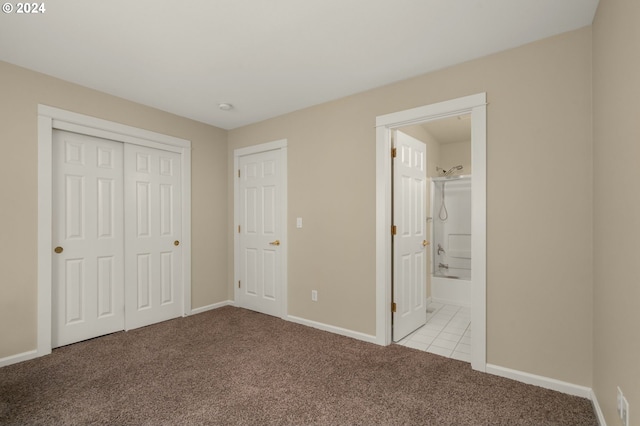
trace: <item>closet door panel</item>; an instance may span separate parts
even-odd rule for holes
[[[124,234],[123,214],[123,143],[69,132],[56,130],[53,134],[53,176],[52,319],[52,346],[57,347],[124,329]]]
[[[131,256],[137,261],[127,262],[125,271],[126,293],[126,328],[131,329],[177,317],[182,315],[182,253],[180,244],[182,224],[181,209],[181,180],[180,155],[176,153],[134,145],[126,145],[125,150],[125,240],[127,259]]]

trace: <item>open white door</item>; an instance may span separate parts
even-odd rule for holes
[[[396,130],[394,140],[393,177],[393,221],[394,225],[393,246],[393,301],[395,308],[393,315],[393,341],[398,341],[426,323],[426,282],[427,264],[426,217],[426,145],[422,142]]]

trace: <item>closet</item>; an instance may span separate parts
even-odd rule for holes
[[[57,347],[121,330],[127,330],[181,316],[183,311],[182,254],[180,243],[182,230],[181,155],[171,151],[115,141],[61,130],[53,130],[52,233],[52,346]]]

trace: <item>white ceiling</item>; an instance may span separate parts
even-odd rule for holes
[[[45,0],[46,12],[36,15],[0,14],[0,60],[15,64],[108,93],[226,129],[230,129],[411,77],[591,24],[599,0],[199,0],[179,1],[157,0]],[[234,110],[224,112],[217,108],[222,101],[234,104]]]

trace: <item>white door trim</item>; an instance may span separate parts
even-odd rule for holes
[[[52,174],[53,170],[52,155],[52,134],[54,129],[65,130],[122,142],[175,152],[181,154],[182,174],[182,216],[183,236],[181,241],[183,253],[183,315],[188,315],[191,311],[191,142],[186,140],[76,113],[44,105],[38,105],[38,236],[37,251],[38,255],[37,306],[37,357],[51,353],[52,298]]]
[[[234,277],[233,285],[234,289],[234,301],[237,303],[239,299],[239,293],[237,283],[240,278],[240,244],[239,235],[236,230],[241,221],[240,214],[240,204],[238,179],[236,179],[237,173],[239,166],[239,157],[274,150],[280,150],[282,154],[282,185],[283,191],[282,204],[280,207],[282,214],[281,220],[282,238],[280,239],[282,243],[282,259],[281,318],[288,319],[288,293],[287,254],[288,250],[287,227],[287,208],[288,204],[287,197],[287,140],[283,139],[275,141],[233,150],[234,152],[234,166],[233,170],[234,192]]]
[[[472,306],[471,310],[472,332],[471,367],[476,370],[486,371],[486,92],[380,116],[376,120],[376,343],[383,345],[390,345],[392,336],[391,323],[391,263],[392,259],[391,218],[392,199],[391,194],[391,131],[400,127],[463,114],[471,113],[472,177],[472,282]]]

